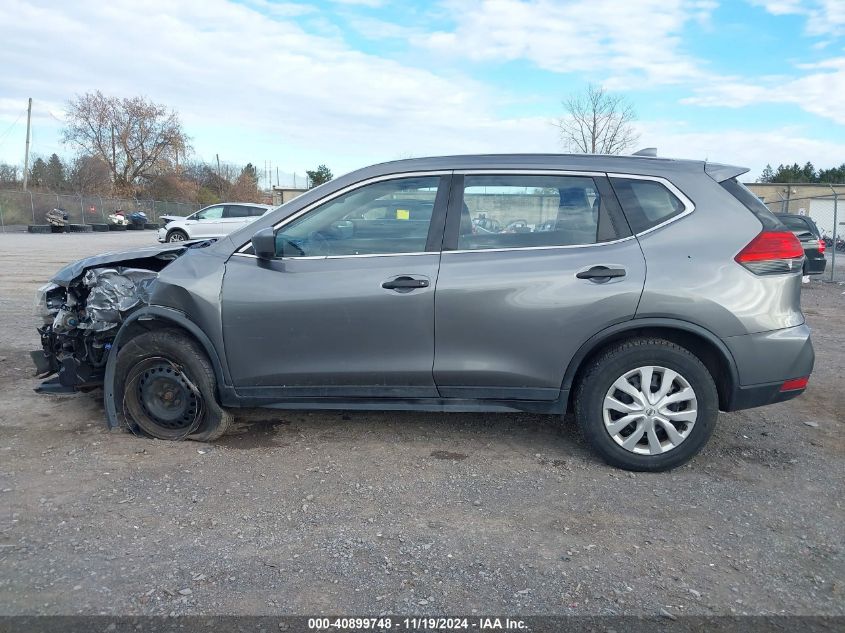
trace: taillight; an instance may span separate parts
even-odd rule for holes
[[[753,273],[760,275],[779,274],[793,272],[802,268],[804,254],[803,247],[798,239],[792,232],[784,231],[763,231],[758,235],[735,256],[735,260]]]
[[[824,253],[826,248],[826,244],[823,239],[819,239],[818,242],[819,244],[818,249],[820,254]]]

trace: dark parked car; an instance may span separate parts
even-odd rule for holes
[[[777,214],[778,219],[798,237],[804,250],[805,258],[803,269],[803,275],[811,275],[823,273],[826,267],[826,259],[824,253],[826,249],[826,245],[816,224],[809,216],[790,214]]]
[[[634,470],[665,470],[685,462],[702,448],[712,432],[719,413],[782,401],[804,392],[815,357],[799,303],[803,250],[796,236],[735,178],[748,170],[720,164],[639,157],[540,155],[490,155],[416,159],[380,164],[354,172],[316,188],[225,237],[88,258],[64,267],[40,293],[42,349],[32,354],[40,376],[59,375],[41,385],[44,390],[103,388],[109,425],[126,425],[158,438],[212,440],[224,434],[237,407],[563,413],[572,410],[591,446],[611,464]]]

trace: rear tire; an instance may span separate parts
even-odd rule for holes
[[[159,439],[171,440],[190,439],[200,441],[212,441],[224,435],[234,418],[216,402],[216,378],[208,357],[193,339],[174,329],[162,329],[143,333],[132,339],[121,348],[116,359],[115,374],[115,399],[119,413],[130,423],[136,424],[144,433]]]
[[[718,395],[713,378],[700,360],[688,350],[667,340],[656,338],[638,338],[614,345],[590,362],[576,388],[574,403],[576,419],[587,442],[608,464],[627,470],[652,472],[669,470],[685,463],[701,450],[712,434],[718,417]]]

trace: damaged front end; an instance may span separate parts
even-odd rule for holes
[[[43,349],[31,352],[38,378],[46,378],[58,372],[57,385],[66,388],[79,388],[92,387],[102,383],[104,370],[111,344],[124,317],[140,305],[149,303],[149,292],[158,275],[155,271],[121,267],[88,269],[77,282],[67,287],[50,284],[39,289],[36,310],[45,323],[38,329]]]
[[[57,378],[43,382],[37,391],[58,392],[89,389],[101,385],[113,341],[126,317],[141,306],[148,305],[160,271],[191,248],[203,247],[211,242],[166,246],[126,253],[111,253],[74,262],[58,272],[51,282],[38,290],[35,312],[43,324],[38,328],[42,349],[30,352],[38,378],[47,378],[57,373]]]

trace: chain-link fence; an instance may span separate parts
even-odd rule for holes
[[[150,223],[157,223],[162,215],[186,216],[202,207],[198,204],[130,198],[114,198],[77,194],[57,194],[4,190],[0,190],[0,226],[4,231],[10,226],[47,224],[46,214],[54,209],[60,209],[66,213],[70,224],[95,224],[108,223],[108,216],[122,210],[126,214],[141,211],[146,214]]]
[[[837,281],[845,281],[845,193],[834,191],[828,194],[811,196],[796,197],[780,200],[763,202],[775,214],[787,213],[808,216],[813,220],[820,232],[825,245],[825,254],[827,261],[827,266],[822,278],[826,280]]]

